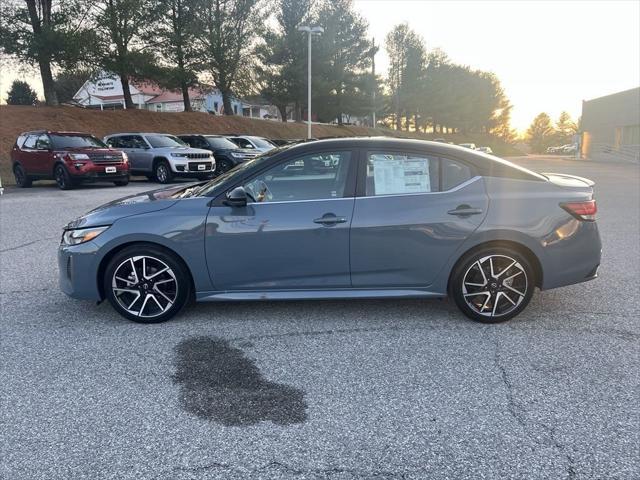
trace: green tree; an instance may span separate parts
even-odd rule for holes
[[[121,82],[126,109],[135,108],[132,99],[129,87],[130,79],[148,77],[150,72],[154,71],[156,61],[155,57],[147,48],[147,29],[153,25],[151,12],[155,12],[149,0],[102,0],[94,3],[95,13],[92,31],[94,35],[92,43],[93,47],[91,61],[94,66],[106,72],[112,72],[118,75]]]
[[[265,13],[260,0],[203,0],[204,6],[203,11],[197,12],[203,20],[202,36],[207,66],[216,87],[220,90],[223,99],[224,111],[226,115],[233,115],[231,104],[231,95],[246,87],[251,81],[252,69],[254,62],[255,40],[263,28]]]
[[[189,88],[198,84],[198,72],[202,70],[204,57],[202,45],[199,40],[200,26],[199,13],[202,2],[201,0],[156,0],[153,4],[153,10],[157,15],[153,28],[149,32],[149,43],[158,48],[163,59],[162,64],[158,70],[157,76],[158,81],[161,85],[171,89],[179,89],[183,95],[184,111],[192,111],[189,95]]]
[[[10,105],[34,105],[37,100],[37,94],[26,81],[14,80],[7,94],[6,102]]]
[[[53,73],[54,66],[71,65],[81,58],[87,32],[85,25],[86,14],[90,6],[79,0],[25,0],[19,2],[15,0],[5,0],[0,7],[0,51],[6,55],[26,64],[38,67],[42,82],[45,100],[48,105],[58,105],[58,100],[54,86]]]
[[[257,50],[257,55],[259,62],[257,68],[261,89],[261,95],[278,107],[283,121],[287,122],[287,108],[288,104],[294,104],[294,115],[296,120],[300,120],[300,107],[304,102],[306,91],[306,46],[298,27],[309,20],[311,0],[278,0],[276,4],[275,28],[265,32],[263,40]]]
[[[338,124],[343,125],[343,113],[361,115],[370,112],[369,103],[370,93],[366,91],[371,59],[370,52],[372,44],[367,37],[367,22],[354,10],[352,0],[334,0],[322,2],[318,14],[318,23],[324,27],[324,32],[317,42],[317,47],[313,55],[316,60],[314,82],[317,78],[316,103],[320,108],[316,109],[322,117],[332,120],[337,119]]]
[[[54,86],[59,103],[64,103],[72,101],[73,97],[84,84],[88,80],[92,78],[92,73],[90,70],[81,68],[74,68],[76,69],[63,70],[56,75]]]
[[[543,112],[537,115],[528,129],[526,133],[526,140],[534,153],[544,153],[547,147],[549,147],[553,141],[555,132],[553,128],[551,120],[548,114]]]
[[[555,130],[556,128],[556,140],[559,145],[570,143],[573,139],[573,136],[578,132],[578,128],[577,124],[573,120],[568,112],[562,111],[556,123]]]

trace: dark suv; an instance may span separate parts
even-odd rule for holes
[[[240,148],[226,137],[215,135],[189,134],[177,135],[182,141],[195,148],[205,149],[212,152],[216,161],[216,174],[220,174],[230,170],[240,163],[256,157],[261,153],[254,150]]]
[[[67,190],[82,182],[93,181],[109,181],[120,187],[129,183],[129,166],[126,154],[110,148],[100,140],[90,134],[75,132],[56,132],[40,130],[22,133],[18,136],[11,153],[11,157],[16,183],[21,188],[30,187],[33,180],[54,179],[61,190]]]

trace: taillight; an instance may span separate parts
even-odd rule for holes
[[[596,200],[589,200],[587,201],[575,202],[571,202],[561,203],[560,206],[569,213],[576,218],[580,220],[587,221],[595,221],[596,217],[597,209]]]

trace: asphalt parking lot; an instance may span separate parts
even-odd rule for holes
[[[0,202],[0,479],[115,478],[119,479],[262,478],[338,479],[375,478],[550,478],[640,478],[640,169],[638,165],[590,163],[541,157],[517,160],[536,170],[577,174],[595,180],[604,253],[599,280],[536,294],[527,310],[508,324],[484,326],[467,320],[449,302],[436,300],[328,301],[198,304],[168,323],[148,326],[131,323],[118,316],[109,305],[71,300],[58,291],[56,253],[62,226],[85,211],[114,198],[154,187],[137,181],[126,187],[83,188],[62,193],[52,186],[38,186],[28,190],[7,189]]]

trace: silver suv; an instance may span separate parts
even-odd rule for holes
[[[124,151],[128,154],[131,175],[144,175],[163,184],[171,182],[175,176],[188,177],[195,177],[199,179],[209,179],[213,174],[217,165],[211,151],[202,149],[192,148],[173,135],[154,133],[117,133],[105,137],[104,142],[114,148]]]

